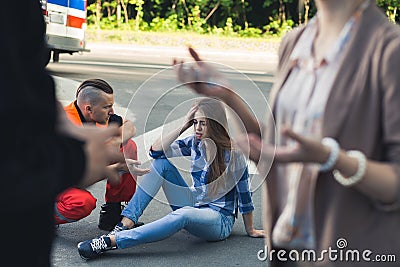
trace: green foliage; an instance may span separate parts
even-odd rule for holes
[[[231,36],[235,34],[234,29],[233,31],[233,27],[232,18],[230,17],[228,17],[226,21],[226,22],[223,33],[225,34],[223,35]]]
[[[280,24],[278,20],[272,20],[269,24],[264,27],[266,34],[274,36],[281,36],[283,35],[293,28],[294,26],[295,25],[293,20],[287,20],[281,23]]]
[[[174,15],[171,15],[167,18],[166,19],[157,17],[153,19],[149,26],[148,30],[150,30],[160,32],[176,31],[179,30],[179,23],[177,19],[177,15],[176,14],[172,14]]]
[[[295,1],[293,0],[265,0],[263,5],[265,6],[263,7],[268,7],[274,4],[275,3],[279,3],[277,2],[284,4],[288,3],[292,3]]]
[[[399,13],[400,5],[400,0],[377,0],[377,5],[387,12],[385,13],[392,22],[399,22],[400,20],[400,18],[398,14]]]
[[[96,24],[96,19],[97,19],[95,14],[96,12],[96,4],[94,3],[87,6],[87,22],[89,25],[92,24]]]
[[[200,8],[198,5],[195,5],[191,10],[191,14],[188,18],[189,22],[190,20],[190,25],[189,29],[197,33],[204,33],[204,28],[203,28],[205,24],[205,19],[201,17],[201,13]]]
[[[239,0],[88,0],[87,22],[89,26],[94,25],[98,29],[129,29],[139,31],[172,32],[191,32],[201,34],[213,34],[228,37],[242,37],[251,38],[267,36],[280,36],[299,24],[304,22],[311,16],[315,15],[315,8],[314,1],[306,1],[308,13],[299,14],[298,5],[298,0],[265,0],[261,1]],[[400,0],[376,0],[378,6],[384,10],[390,20],[399,22]],[[117,8],[119,2],[122,8]]]
[[[112,29],[117,28],[116,17],[116,15],[112,15],[102,19],[100,22],[100,25],[101,29]]]
[[[238,31],[238,35],[241,37],[252,38],[254,38],[262,36],[262,30],[258,28],[250,27],[249,27],[242,30],[242,29]]]

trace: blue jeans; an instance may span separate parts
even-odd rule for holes
[[[123,231],[116,233],[116,242],[118,248],[126,248],[145,243],[160,241],[174,234],[182,229],[185,229],[192,234],[208,241],[217,241],[225,239],[230,235],[235,220],[233,215],[227,216],[219,212],[208,207],[194,207],[194,197],[193,193],[189,188],[177,169],[166,159],[154,159],[151,169],[151,172],[144,177],[133,197],[123,211],[122,215],[136,222],[152,199],[162,187],[173,211],[167,215],[160,219],[137,228]]]

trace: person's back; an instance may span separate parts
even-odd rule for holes
[[[2,38],[0,44],[2,65],[0,73],[1,87],[0,109],[3,114],[3,140],[1,161],[2,183],[0,194],[2,222],[2,241],[0,247],[1,255],[5,256],[4,261],[12,262],[11,266],[50,266],[50,257],[54,232],[54,223],[53,216],[55,196],[67,187],[77,185],[83,188],[91,185],[107,177],[116,184],[119,180],[118,171],[107,168],[110,162],[121,164],[125,162],[123,156],[115,151],[106,141],[121,134],[117,127],[113,126],[106,129],[80,128],[72,125],[61,110],[61,104],[56,100],[53,80],[45,70],[46,48],[44,41],[44,21],[38,1],[24,0],[6,3],[9,10],[18,11],[18,20],[14,12],[5,12],[0,19],[0,31]],[[90,139],[86,138],[90,133]]]
[[[44,42],[44,25],[38,1],[24,0],[22,1],[10,1],[7,5],[7,9],[17,11],[17,20],[15,12],[5,12],[0,19],[1,23],[0,30],[2,38],[0,45],[2,66],[0,71],[1,89],[2,96],[0,102],[0,108],[3,116],[3,140],[1,162],[2,179],[1,194],[3,241],[0,246],[1,254],[7,256],[14,266],[48,266],[53,232],[48,230],[53,228],[52,214],[54,209],[52,201],[57,193],[70,184],[76,183],[84,167],[84,160],[81,142],[57,135],[55,130],[56,116],[56,105],[53,79],[45,72],[44,55],[46,54]],[[62,164],[63,160],[67,162],[74,162],[74,167],[67,168]],[[52,179],[51,170],[59,175],[57,180]],[[68,177],[62,173],[69,173]]]

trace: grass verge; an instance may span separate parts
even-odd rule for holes
[[[125,30],[97,30],[93,28],[87,28],[86,35],[87,42],[95,42],[118,43],[139,45],[148,46],[159,46],[178,47],[190,45],[197,48],[207,48],[221,50],[242,50],[262,52],[267,51],[276,52],[279,46],[280,38],[275,37],[253,38],[233,37],[218,35],[213,35],[199,34],[188,32],[140,32]]]

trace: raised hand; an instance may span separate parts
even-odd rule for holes
[[[238,114],[244,125],[247,132],[251,133],[252,132],[261,135],[260,127],[254,115],[249,111],[247,106],[243,101],[241,97],[235,93],[226,78],[210,64],[202,60],[194,49],[189,47],[189,52],[197,64],[190,67],[185,67],[184,61],[173,60],[173,64],[177,79],[197,93],[205,96],[217,98],[224,102]]]
[[[224,76],[217,70],[207,63],[202,60],[194,49],[189,47],[189,52],[195,61],[196,65],[189,68],[185,66],[184,61],[173,60],[173,64],[178,80],[186,85],[197,93],[207,96],[212,97],[224,98],[224,97],[230,89],[230,85]]]

